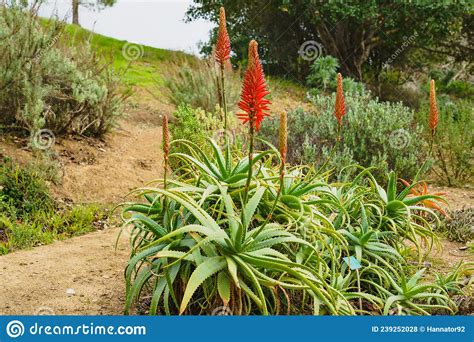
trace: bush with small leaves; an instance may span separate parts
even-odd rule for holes
[[[356,163],[365,167],[377,167],[374,173],[379,180],[384,180],[385,176],[389,170],[395,170],[400,177],[410,179],[414,177],[420,167],[426,153],[423,147],[423,141],[421,131],[421,126],[415,123],[413,111],[399,103],[383,103],[366,95],[346,96],[346,111],[340,144],[336,145],[338,124],[333,116],[334,108],[334,97],[320,95],[310,98],[315,108],[315,112],[307,112],[302,109],[293,110],[288,114],[289,126],[289,145],[293,146],[288,156],[289,161],[294,164],[303,163],[310,163],[320,167],[327,160],[327,167],[335,169],[337,173],[348,165]],[[267,120],[262,127],[262,137],[276,144],[278,124],[277,120]]]
[[[87,43],[77,47],[72,46],[62,38],[64,26],[61,22],[52,20],[41,22],[37,15],[37,6],[28,7],[27,2],[12,1],[0,13],[0,75],[0,110],[3,114],[0,120],[0,125],[21,127],[32,133],[45,127],[56,134],[75,133],[98,136],[108,131],[122,114],[124,101],[130,94],[129,90],[122,87],[120,77],[113,69],[109,63],[95,54]]]

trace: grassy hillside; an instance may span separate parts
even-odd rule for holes
[[[92,32],[86,29],[74,25],[66,24],[65,29],[66,41],[69,41],[76,45],[87,42],[89,42],[94,49],[106,58],[112,58],[117,69],[125,72],[124,81],[129,84],[145,87],[151,86],[156,80],[161,81],[160,70],[163,62],[179,59],[194,59],[195,57],[180,51],[174,51],[136,44],[121,40],[116,39]],[[47,26],[47,19],[42,22]]]

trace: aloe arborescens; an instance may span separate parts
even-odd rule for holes
[[[258,43],[253,39],[249,44],[248,60],[248,64],[243,83],[239,107],[244,113],[237,114],[244,124],[249,123],[249,169],[248,177],[244,194],[244,203],[247,199],[252,175],[252,163],[254,144],[255,132],[259,130],[261,122],[263,121],[264,117],[269,116],[269,107],[270,101],[264,98],[270,93],[267,89],[263,71],[258,52]]]
[[[227,128],[227,106],[225,88],[225,65],[229,62],[231,50],[230,43],[230,39],[228,35],[226,24],[226,16],[224,7],[220,8],[219,24],[219,28],[215,52],[215,61],[219,64],[220,70],[220,83],[218,88],[220,92],[219,96],[223,107],[224,115],[224,134],[225,142],[226,146],[228,145]],[[229,159],[229,153],[227,153],[225,158]],[[225,148],[227,152],[229,151],[228,147]]]

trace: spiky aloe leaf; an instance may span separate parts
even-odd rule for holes
[[[388,202],[395,200],[396,196],[396,177],[394,172],[392,170],[389,174],[388,184],[387,189],[387,198]]]
[[[227,265],[229,273],[231,276],[235,284],[238,288],[240,288],[240,284],[237,272],[237,265],[233,259],[229,257],[226,257]]]
[[[140,213],[134,214],[127,223],[138,222],[142,223],[142,224],[155,234],[155,236],[160,237],[166,235],[167,231],[160,225],[156,222],[150,218]]]
[[[225,257],[221,256],[215,256],[207,259],[196,268],[190,277],[183,296],[180,308],[180,315],[184,312],[191,298],[194,293],[204,281],[216,273],[220,271],[226,267],[227,263]]]
[[[260,186],[248,202],[244,209],[243,218],[243,229],[246,230],[248,229],[252,218],[257,208],[260,203],[261,199],[264,194],[267,188],[261,187]]]
[[[217,287],[219,295],[225,305],[227,306],[230,300],[230,279],[226,272],[221,270],[218,274],[217,281]]]
[[[213,150],[215,158],[218,164],[220,172],[223,178],[224,178],[228,177],[229,173],[228,174],[229,170],[227,170],[226,165],[226,160],[224,157],[220,148],[216,143],[215,141],[209,138],[206,140],[208,140]]]

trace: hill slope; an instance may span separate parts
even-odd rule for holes
[[[112,60],[116,69],[124,73],[124,80],[127,84],[148,87],[152,86],[156,82],[161,83],[160,68],[164,62],[185,59],[195,59],[195,56],[179,51],[175,51],[147,46],[113,38],[99,34],[93,32],[75,25],[65,24],[65,39],[77,47],[80,44],[89,43],[93,49],[106,58]],[[48,25],[48,20],[43,20],[43,25]]]

